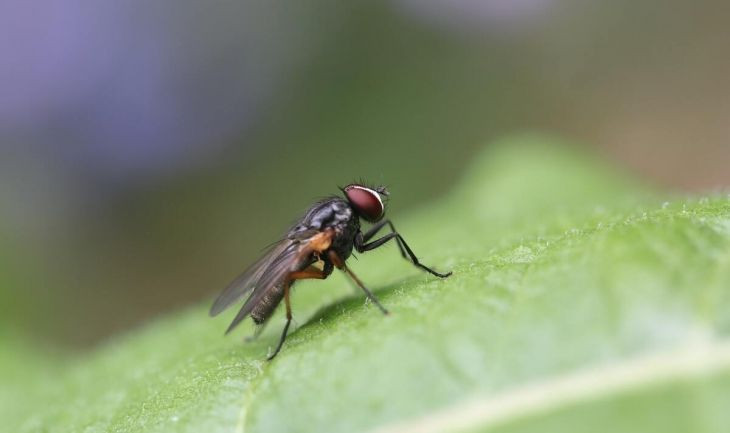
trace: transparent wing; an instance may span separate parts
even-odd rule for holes
[[[311,263],[310,252],[306,242],[301,242],[295,241],[286,248],[271,262],[255,284],[253,291],[227,329],[226,334],[228,333],[251,313],[270,289],[280,284],[285,284],[285,280],[290,273],[304,268]]]
[[[293,245],[297,241],[290,239],[285,239],[272,245],[260,259],[250,266],[241,274],[225,287],[213,304],[209,312],[210,316],[215,316],[220,313],[239,300],[255,287],[257,282],[273,262],[285,251]]]

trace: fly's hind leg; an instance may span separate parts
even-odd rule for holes
[[[286,310],[286,323],[281,335],[280,339],[274,352],[269,356],[267,358],[268,361],[272,360],[280,351],[286,338],[287,334],[292,318],[290,299],[289,294],[291,285],[288,281],[284,289],[284,295]]]
[[[292,319],[292,313],[290,299],[290,290],[293,282],[300,279],[325,279],[328,275],[328,273],[313,266],[310,266],[303,270],[290,273],[284,284],[284,298],[286,310],[286,323],[276,348],[272,354],[266,358],[271,361],[280,351],[286,338]]]

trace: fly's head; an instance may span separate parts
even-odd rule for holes
[[[385,211],[385,205],[389,193],[385,187],[371,187],[360,184],[351,184],[341,189],[348,201],[359,217],[369,222],[376,222],[383,218]]]

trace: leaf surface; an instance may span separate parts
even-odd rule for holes
[[[537,136],[521,136],[494,145],[477,159],[451,194],[393,221],[422,261],[455,275],[443,281],[421,272],[400,258],[395,245],[359,256],[350,265],[394,314],[385,318],[338,274],[326,281],[298,283],[292,301],[297,325],[276,360],[265,363],[266,352],[276,343],[283,320],[279,311],[259,341],[248,345],[221,335],[233,313],[209,320],[205,304],[174,314],[109,342],[90,353],[58,363],[36,349],[9,339],[0,340],[0,376],[7,385],[0,392],[0,415],[14,431],[89,432],[146,432],[447,431],[583,431],[588,424],[595,431],[728,431],[730,407],[730,200],[723,194],[699,198],[674,197],[651,190],[574,149]]]

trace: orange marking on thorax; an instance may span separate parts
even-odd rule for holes
[[[334,229],[328,229],[315,235],[308,241],[308,246],[311,250],[315,252],[320,253],[328,249],[331,245],[334,234]]]

